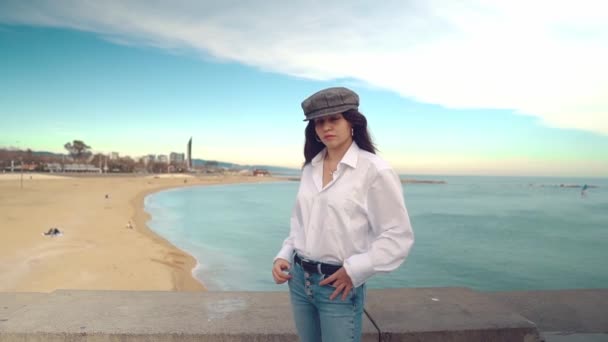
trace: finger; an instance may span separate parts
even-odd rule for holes
[[[334,274],[320,282],[319,285],[323,286],[334,282],[336,279],[337,278],[335,272]]]
[[[329,299],[332,300],[336,298],[340,293],[343,289],[345,285],[343,284],[342,284],[338,286],[330,296]]]
[[[282,279],[277,277],[275,277],[275,279],[274,279],[276,284],[282,284],[286,282],[287,281],[286,279]]]
[[[277,272],[276,269],[273,269],[272,272],[273,277],[275,281],[275,283],[279,284],[280,283],[284,282],[281,278],[281,272]]]
[[[291,279],[291,275],[285,274],[282,272],[278,272],[274,274],[275,280],[276,281],[280,281],[280,283],[283,283],[288,280]]]
[[[280,272],[282,271],[282,267],[281,269],[280,265],[276,264],[278,265],[274,265],[273,268],[273,272]]]
[[[342,301],[345,301],[348,295],[352,289],[352,287],[348,285],[347,285],[344,290],[342,296]]]
[[[291,275],[280,270],[275,270],[277,277],[283,281],[283,282],[288,280],[292,278],[292,276]]]
[[[280,280],[278,277],[278,276],[275,270],[274,269],[273,267],[272,274],[273,278],[275,282],[276,283],[278,284]]]
[[[278,274],[285,273],[282,271],[290,269],[289,268],[289,267],[284,268],[283,265],[276,264],[278,265],[274,265],[273,270],[273,272],[276,272]]]

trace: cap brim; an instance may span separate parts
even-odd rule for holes
[[[340,114],[352,109],[358,109],[358,106],[354,105],[344,105],[342,106],[319,111],[311,115],[307,115],[305,119],[302,121],[309,121],[318,118],[331,115]]]

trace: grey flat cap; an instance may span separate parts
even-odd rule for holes
[[[341,113],[351,109],[358,109],[359,103],[359,96],[352,90],[342,87],[332,87],[317,92],[303,101],[301,105],[306,117],[305,121],[310,120],[324,116]]]

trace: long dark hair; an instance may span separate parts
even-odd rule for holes
[[[357,110],[351,109],[341,114],[350,123],[353,129],[353,139],[360,148],[369,152],[375,154],[377,150],[371,138],[367,128],[367,120],[364,115]],[[305,160],[304,165],[309,164],[317,154],[325,148],[325,145],[317,139],[315,128],[314,120],[310,120],[305,130],[305,139],[304,152]]]

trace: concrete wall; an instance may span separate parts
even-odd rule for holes
[[[221,341],[225,342],[248,341],[297,341],[287,292],[148,292],[59,290],[50,294],[28,293],[0,293],[0,342],[43,341],[47,342],[62,341]],[[512,341],[533,342],[541,340],[537,324],[520,313],[523,307],[525,313],[538,318],[545,317],[543,324],[554,330],[559,330],[560,313],[568,305],[575,307],[580,317],[584,317],[589,305],[597,307],[598,303],[607,304],[608,290],[591,290],[576,292],[532,292],[482,293],[463,288],[418,288],[404,289],[369,290],[366,308],[382,331],[384,341],[423,341],[436,342]],[[364,318],[364,341],[378,341],[378,333],[368,319]],[[596,320],[579,328],[608,331],[606,318]],[[547,315],[529,308],[528,303],[538,303],[538,298],[543,298],[542,310],[549,311]],[[559,299],[561,311],[552,311],[551,302]],[[570,297],[569,301],[563,301],[564,294]]]

